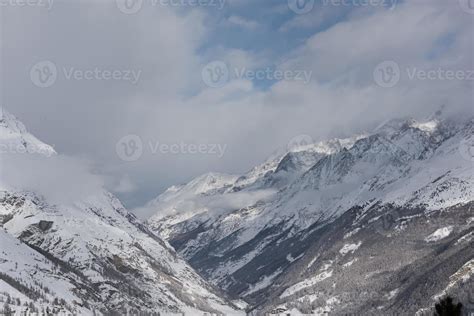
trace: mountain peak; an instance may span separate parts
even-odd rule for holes
[[[48,157],[57,154],[53,147],[43,142],[27,131],[25,125],[12,114],[8,112],[4,107],[0,107],[0,139],[1,153],[6,154],[20,154],[24,153],[35,154],[39,154]]]
[[[3,127],[7,128],[13,132],[20,133],[27,133],[27,131],[25,125],[20,121],[17,118],[2,107],[0,107],[0,126]]]

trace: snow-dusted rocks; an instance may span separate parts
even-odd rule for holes
[[[0,107],[0,154],[20,154],[29,153],[50,156],[55,155],[56,153],[52,146],[44,143],[28,132],[23,123],[18,120],[11,114],[4,109]]]
[[[71,187],[79,190],[66,199],[50,193],[56,190],[33,191],[34,185],[21,181],[34,182],[26,176],[17,178],[9,172],[0,187],[0,268],[0,296],[32,304],[32,309],[68,312],[83,315],[115,313],[124,314],[129,311],[201,314],[205,312],[239,315],[238,309],[215,292],[168,244],[153,233],[131,213],[127,211],[115,196],[101,188],[100,183],[86,182],[86,186],[94,185],[93,191],[78,184],[68,187],[72,183],[91,179],[77,175],[82,169],[75,170],[74,177],[67,179],[70,164],[60,164],[64,160],[60,155],[35,157],[34,153],[7,152],[2,158],[2,167],[15,171],[15,164],[34,162],[36,167],[42,167],[52,171],[51,162],[65,175],[67,187],[60,192],[67,193]],[[11,115],[7,114],[2,121],[0,144],[22,143],[26,148],[42,144],[27,132],[24,126]],[[46,172],[42,185],[60,188],[54,181],[62,182],[63,178],[48,177]],[[14,311],[23,310],[23,306],[15,304],[9,304]],[[11,160],[9,154],[24,154]]]
[[[438,229],[427,237],[426,236],[425,241],[429,242],[433,242],[438,241],[447,237],[452,233],[453,229],[452,225],[451,226],[445,227]]]
[[[380,273],[397,275],[402,268],[411,269],[414,263],[410,259],[421,258],[439,244],[423,241],[436,230],[430,217],[446,210],[462,209],[463,217],[453,219],[452,223],[438,223],[439,227],[453,226],[453,234],[439,241],[444,244],[456,236],[460,239],[467,234],[459,236],[459,226],[471,230],[472,224],[466,223],[474,195],[474,172],[472,161],[461,148],[464,143],[471,141],[474,133],[474,120],[456,121],[445,119],[438,113],[425,120],[397,119],[386,122],[371,132],[343,140],[331,140],[275,155],[246,174],[204,193],[172,197],[172,214],[160,213],[167,204],[159,201],[166,198],[167,192],[153,201],[157,213],[147,221],[152,230],[163,237],[203,275],[235,298],[242,297],[253,305],[279,306],[276,301],[295,302],[301,293],[297,291],[283,298],[277,295],[296,284],[304,284],[319,274],[304,274],[321,266],[322,260],[338,260],[340,265],[329,278],[321,280],[319,286],[332,287],[339,273],[360,273],[364,267],[372,271],[362,283],[372,287],[376,281],[383,285],[388,279],[375,277]],[[245,194],[247,198],[241,203],[234,203],[232,207],[222,207],[217,201],[232,199],[235,193]],[[404,244],[400,234],[411,231],[410,240],[424,243],[418,250]],[[379,295],[395,300],[403,293],[381,287]],[[405,248],[413,256],[405,261],[395,259]],[[412,223],[431,228],[430,232],[410,227]],[[206,200],[205,207],[195,207],[195,201]],[[362,259],[364,254],[374,259],[374,265]],[[390,245],[390,238],[401,241],[395,246]],[[380,270],[375,262],[391,267]],[[387,257],[399,265],[392,266]],[[446,219],[454,216],[452,211]],[[339,297],[342,303],[347,299]]]
[[[346,244],[339,250],[339,252],[341,255],[345,255],[349,253],[353,253],[361,246],[361,242],[356,243]]]

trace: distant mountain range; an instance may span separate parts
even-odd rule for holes
[[[474,119],[465,119],[461,121],[445,119],[440,111],[423,121],[408,118],[389,120],[371,132],[346,139],[336,139],[292,148],[283,154],[272,157],[243,175],[206,174],[184,185],[174,186],[147,204],[146,208],[156,213],[148,221],[149,228],[166,240],[204,277],[236,299],[241,297],[256,311],[298,311],[308,313],[378,313],[401,312],[412,314],[433,305],[437,296],[447,291],[454,291],[474,306],[474,294],[469,301],[467,288],[473,288],[474,258],[473,236],[474,220],[473,204],[474,192]]]
[[[199,177],[186,184],[173,186],[145,206],[147,212],[155,214],[145,222],[139,221],[113,194],[102,188],[73,201],[60,202],[24,184],[23,175],[31,170],[21,163],[30,162],[37,168],[54,165],[62,173],[62,155],[29,133],[22,123],[4,110],[0,118],[0,165],[7,174],[0,182],[0,307],[19,312],[34,311],[83,315],[122,315],[132,311],[194,315],[217,314],[234,315],[276,313],[345,315],[350,313],[368,315],[406,314],[411,315],[429,313],[437,298],[451,293],[464,303],[466,309],[474,309],[473,277],[474,273],[474,152],[474,121],[471,117],[460,120],[446,119],[440,111],[423,121],[408,118],[389,120],[370,132],[348,138],[292,146],[242,175],[211,173]],[[12,175],[12,170],[18,170],[18,177]],[[53,185],[45,180],[44,186]],[[71,176],[72,183],[79,180]]]

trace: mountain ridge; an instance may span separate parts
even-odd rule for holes
[[[122,313],[137,311],[151,313],[161,312],[176,313],[223,313],[231,315],[243,314],[215,288],[202,279],[187,263],[176,254],[171,246],[153,233],[130,212],[122,204],[115,196],[104,188],[78,195],[64,203],[50,200],[38,192],[23,188],[21,179],[13,185],[8,183],[8,179],[3,179],[0,188],[0,241],[2,248],[0,255],[0,299],[16,302],[9,307],[15,311],[38,310],[88,315]],[[4,111],[0,124],[2,136],[0,143],[7,146],[20,144],[26,148],[37,146],[53,149],[30,134],[22,123]],[[35,151],[15,152],[3,153],[2,162],[5,168],[23,169],[21,164],[33,162],[38,166],[49,168],[51,159],[61,162],[61,155],[51,151],[41,152]],[[67,175],[69,166],[53,162],[54,168]],[[16,304],[17,299],[27,303],[27,307]]]
[[[280,292],[295,282],[285,278],[298,261],[305,261],[308,251],[320,242],[309,238],[341,224],[339,220],[351,212],[361,212],[374,221],[365,225],[371,227],[372,233],[367,232],[368,227],[360,227],[370,240],[375,235],[388,235],[395,227],[385,228],[384,209],[392,210],[396,222],[405,213],[415,215],[417,221],[427,221],[426,227],[431,227],[430,216],[457,207],[469,215],[474,194],[472,159],[461,145],[473,141],[473,118],[457,121],[443,118],[440,111],[425,120],[403,119],[390,120],[377,127],[373,132],[354,136],[350,142],[336,150],[323,153],[314,149],[317,145],[305,144],[302,150],[288,152],[270,159],[241,176],[230,186],[215,188],[214,193],[206,196],[209,206],[214,201],[231,198],[238,193],[256,197],[230,209],[208,207],[194,213],[194,202],[203,196],[180,196],[178,191],[166,206],[173,211],[167,216],[156,215],[147,221],[151,229],[160,234],[205,277],[235,298],[243,298],[253,306],[260,306],[267,309],[286,302],[283,297],[269,305],[273,293]],[[328,297],[323,309],[316,309],[314,300],[303,309],[320,312],[337,309]],[[368,246],[364,241],[354,241],[349,247],[348,256]],[[264,199],[259,199],[259,193],[268,190],[272,192]],[[465,227],[459,218],[452,227]],[[423,240],[426,236],[413,234],[414,240]],[[286,285],[272,286],[284,279]],[[354,220],[343,225],[360,225]],[[330,240],[334,241],[344,236],[334,235]],[[337,280],[340,276],[332,275],[326,278]],[[291,310],[289,301],[282,308]],[[468,257],[474,257],[474,253],[468,249]],[[422,308],[422,302],[416,302],[418,308]],[[187,213],[186,217],[180,218],[180,213]],[[394,267],[394,274],[402,273]]]

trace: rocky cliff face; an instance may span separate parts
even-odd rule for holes
[[[370,306],[374,310],[397,311],[406,301],[410,307],[405,306],[407,312],[415,312],[429,304],[434,297],[454,282],[452,289],[465,286],[464,280],[470,281],[471,261],[474,257],[472,244],[474,181],[472,146],[474,131],[474,120],[454,121],[444,119],[439,112],[426,120],[399,119],[386,122],[370,133],[343,140],[332,140],[295,149],[272,158],[239,177],[219,176],[223,180],[214,181],[209,190],[189,194],[189,184],[174,188],[173,195],[163,204],[160,196],[147,206],[156,209],[156,215],[147,220],[151,229],[166,239],[196,269],[213,283],[236,298],[244,298],[253,306],[268,310],[280,305],[281,310],[320,311],[356,311],[363,306]],[[432,273],[441,279],[436,285],[428,280]],[[466,272],[459,282],[452,281],[453,275],[458,275]],[[355,295],[360,301],[360,307],[352,303]]]

